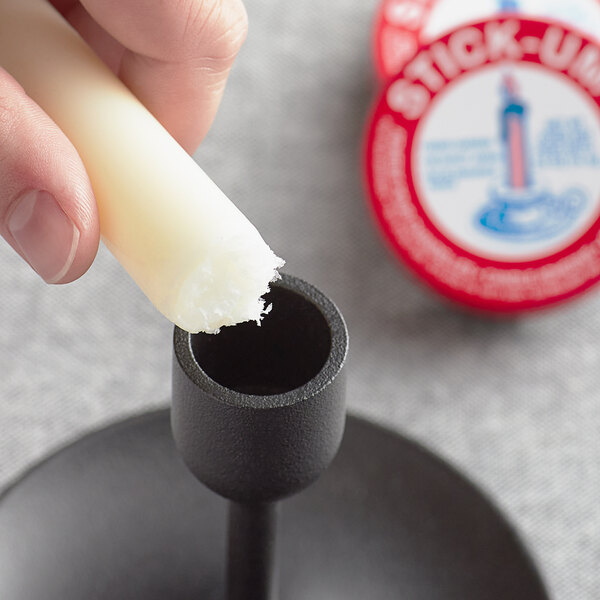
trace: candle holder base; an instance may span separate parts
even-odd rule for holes
[[[88,436],[50,457],[9,488],[0,499],[0,597],[12,600],[166,600],[222,600],[224,596],[227,502],[197,482],[185,467],[175,448],[167,409],[124,421]],[[410,598],[414,600],[548,600],[548,595],[527,552],[500,513],[471,483],[434,455],[413,442],[354,417],[349,417],[341,449],[328,471],[313,486],[283,503],[279,538],[281,600],[336,599],[350,600]]]

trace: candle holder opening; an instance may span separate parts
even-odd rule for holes
[[[217,335],[199,333],[191,336],[191,346],[194,357],[201,369],[220,386],[245,394],[265,396],[286,393],[302,386],[315,377],[324,366],[331,351],[332,336],[328,322],[317,306],[298,293],[282,287],[274,287],[265,297],[266,306],[271,305],[270,312],[265,315],[260,325],[250,322],[225,328]]]

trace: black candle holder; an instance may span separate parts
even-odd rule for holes
[[[523,545],[495,507],[456,471],[413,442],[352,416],[345,422],[343,369],[347,345],[346,327],[336,307],[314,287],[286,275],[266,298],[274,307],[261,326],[245,323],[213,336],[175,331],[172,408],[125,421],[86,437],[46,460],[5,492],[0,500],[0,598],[8,600],[197,600],[395,599],[428,600],[548,600],[544,587]]]
[[[316,480],[330,464],[339,448],[345,424],[345,397],[342,370],[347,353],[348,339],[345,323],[335,306],[317,290],[301,281],[285,276],[268,296],[271,312],[259,328],[254,322],[223,330],[219,335],[191,334],[175,328],[171,420],[176,445],[188,468],[202,483],[231,502],[229,510],[229,541],[226,588],[228,600],[273,600],[276,596],[277,569],[275,548],[278,501],[303,489]]]

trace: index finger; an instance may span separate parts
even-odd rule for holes
[[[101,57],[114,61],[113,68],[124,82],[188,151],[193,151],[207,132],[215,116],[231,66],[245,38],[247,30],[247,15],[241,0],[173,0],[169,2],[157,0],[52,0],[53,4],[72,24]]]

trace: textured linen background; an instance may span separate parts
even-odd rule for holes
[[[372,98],[373,84],[369,42],[375,0],[248,0],[250,36],[235,67],[217,121],[195,158],[253,221],[273,248],[288,261],[287,270],[314,283],[338,303],[348,322],[351,338],[348,399],[351,410],[417,439],[460,468],[494,499],[517,527],[534,555],[554,597],[560,600],[597,600],[600,596],[600,450],[599,429],[600,293],[596,292],[561,309],[513,321],[493,321],[463,313],[446,305],[406,276],[381,241],[364,202],[359,164],[363,124]],[[48,453],[91,430],[132,414],[166,405],[170,390],[171,325],[153,308],[104,247],[89,273],[80,281],[64,287],[45,286],[4,243],[0,245],[0,308],[2,317],[0,403],[0,484],[4,485]]]

